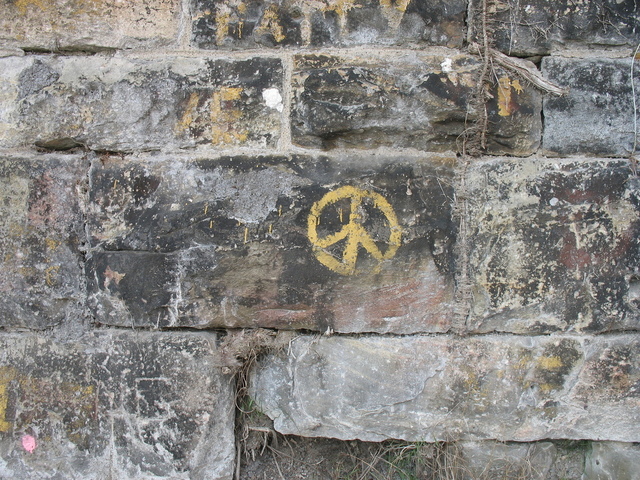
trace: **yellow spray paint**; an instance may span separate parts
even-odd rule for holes
[[[518,79],[512,81],[509,77],[503,76],[498,81],[498,114],[501,116],[509,116],[513,113],[514,109],[512,101],[514,94],[520,94],[524,91]]]
[[[281,42],[287,37],[285,37],[275,5],[270,5],[264,12],[261,22],[255,30],[255,32],[259,34],[270,33],[273,37],[277,44]]]
[[[229,102],[240,100],[243,89],[239,87],[223,87],[213,93],[210,106],[210,112],[212,144],[216,145],[234,143],[244,143],[247,139],[248,135],[243,132],[239,132],[234,129],[234,125],[242,118],[243,114],[239,109],[233,108],[227,108],[225,104]]]
[[[0,367],[0,432],[7,432],[11,430],[12,426],[11,421],[7,420],[6,415],[9,397],[8,387],[10,382],[14,380],[16,376],[16,372],[14,368],[10,367]]]
[[[308,237],[312,245],[315,256],[321,263],[333,271],[345,275],[350,275],[355,273],[360,246],[379,262],[392,258],[396,253],[401,243],[402,232],[393,208],[386,199],[376,192],[361,189],[351,186],[344,186],[327,194],[312,206],[308,219]],[[363,226],[363,219],[360,211],[362,203],[366,199],[373,200],[374,205],[386,218],[390,231],[387,250],[383,253]],[[322,238],[319,237],[317,230],[323,210],[329,206],[343,199],[348,199],[351,204],[348,222],[340,231]],[[346,240],[341,260],[336,258],[325,250],[338,242]]]
[[[197,93],[191,93],[184,112],[181,118],[176,126],[177,133],[181,133],[188,130],[195,120],[197,116],[197,108],[199,101],[199,97]]]

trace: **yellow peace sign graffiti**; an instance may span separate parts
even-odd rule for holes
[[[376,192],[361,189],[351,186],[344,186],[328,193],[312,206],[308,219],[308,237],[312,245],[315,256],[321,263],[333,271],[345,275],[350,275],[355,273],[360,246],[366,251],[379,262],[392,258],[401,244],[401,238],[402,232],[393,208],[385,198]],[[347,199],[349,206],[349,212],[348,223],[337,232],[320,238],[318,231],[321,216],[326,207]],[[365,228],[364,224],[367,216],[365,202],[371,209],[379,211],[385,218],[389,232],[389,236],[386,242],[389,248],[383,253]],[[328,252],[328,248],[346,239],[341,258]]]

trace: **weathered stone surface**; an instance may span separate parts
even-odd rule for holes
[[[78,200],[89,164],[77,157],[65,157],[49,155],[31,159],[0,154],[0,270],[0,326],[42,329],[60,323],[64,318],[80,316],[84,295],[80,246],[84,240],[83,221]]]
[[[72,343],[58,343],[42,336],[0,335],[0,475],[4,478],[75,478],[98,479],[111,478],[132,479],[137,478],[206,479],[227,480],[232,478],[234,457],[233,417],[234,413],[232,385],[229,375],[222,375],[213,334],[127,332],[97,333]]]
[[[636,330],[640,326],[638,285],[637,281],[640,264],[639,228],[640,224],[640,184],[625,160],[553,160],[534,158],[524,160],[500,159],[477,163],[470,167],[466,176],[468,265],[471,299],[471,314],[466,325],[469,331],[480,332],[500,331],[526,333],[576,330],[581,331]]]
[[[268,46],[348,46],[373,44],[380,45],[439,45],[453,47],[462,46],[465,30],[466,0],[384,0],[379,2],[370,0],[351,0],[332,2],[318,2],[307,0],[271,0],[266,2],[250,1],[229,2],[222,0],[191,0],[194,14],[193,29],[193,43],[200,48],[254,48]]]
[[[137,158],[133,161],[105,156],[93,163],[87,223],[93,251],[87,269],[91,304],[98,322],[119,325],[192,326],[295,328],[349,332],[444,332],[450,328],[453,298],[453,246],[457,231],[451,215],[453,158],[420,159],[397,157],[364,159],[354,156],[337,159],[302,157],[224,157],[207,161],[161,157]]]
[[[520,56],[546,54],[575,46],[636,46],[640,40],[640,14],[635,0],[618,0],[614,2],[603,0],[593,0],[581,2],[570,0],[528,0],[524,3],[517,0],[509,0],[499,3],[491,18],[495,26],[493,37],[497,48],[509,54]]]
[[[87,0],[28,0],[22,1],[2,0],[0,4],[3,14],[0,20],[0,44],[34,50],[75,50],[92,51],[109,48],[157,47],[176,43],[179,30],[180,0],[143,0],[131,3],[108,0],[91,1]]]
[[[474,124],[477,114],[470,105],[478,81],[481,65],[477,58],[453,52],[449,55],[397,55],[392,58],[304,55],[295,57],[293,77],[292,134],[294,143],[306,147],[323,149],[392,147],[413,148],[429,151],[461,150],[463,133]],[[536,150],[540,142],[541,120],[541,96],[531,87],[498,71],[499,84],[492,86],[493,98],[487,106],[489,116],[488,151],[495,154],[529,155]]]
[[[634,118],[632,88],[630,76],[631,59],[611,59],[603,58],[583,59],[547,57],[542,60],[542,73],[550,80],[570,90],[568,94],[561,97],[545,97],[544,104],[545,123],[543,147],[546,154],[555,155],[581,154],[626,157],[632,152],[634,140]],[[640,69],[636,69],[634,76],[635,86],[640,85]]]
[[[640,467],[638,460],[640,453],[640,446],[637,444],[613,442],[593,442],[591,451],[586,457],[584,480],[632,480],[640,478]]]
[[[0,147],[10,147],[35,144],[50,149],[64,149],[82,145],[94,150],[121,151],[170,149],[208,145],[215,147],[245,146],[262,147],[275,145],[280,133],[282,103],[277,101],[282,91],[282,65],[278,59],[256,58],[238,61],[175,57],[151,60],[97,57],[61,57],[27,56],[0,59]]]
[[[640,433],[636,427],[640,417],[638,382],[640,378],[640,361],[635,353],[640,346],[640,334],[598,336],[550,336],[530,337],[499,335],[475,337],[427,336],[383,337],[298,337],[290,343],[290,351],[265,358],[253,372],[251,394],[262,411],[273,419],[276,430],[283,433],[376,441],[392,438],[414,441],[471,440],[530,441],[544,439],[590,439],[638,441]]]
[[[568,476],[560,477],[552,474],[552,468],[557,459],[557,448],[552,442],[539,442],[530,444],[522,443],[510,443],[486,442],[460,442],[457,446],[459,450],[458,455],[464,462],[462,477],[467,480],[514,479],[543,480],[556,480],[563,478],[568,480]],[[579,476],[574,478],[578,480]]]

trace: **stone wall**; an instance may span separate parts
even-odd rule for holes
[[[0,266],[0,478],[249,479],[240,467],[247,416],[261,416],[255,431],[312,438],[455,446],[466,466],[459,478],[510,478],[506,465],[534,465],[527,478],[637,479],[640,411],[640,181],[637,175],[640,17],[635,1],[466,0],[137,0],[0,0]],[[560,469],[559,457],[573,459],[571,472]],[[567,441],[581,450],[572,457]]]

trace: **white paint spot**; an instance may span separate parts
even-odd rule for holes
[[[556,206],[558,204],[559,200],[555,197],[554,197],[548,201],[551,206]]]
[[[276,109],[278,112],[282,112],[283,110],[282,96],[277,88],[268,88],[262,91],[262,96],[268,108]]]
[[[452,71],[452,60],[451,58],[447,58],[442,62],[441,63],[441,68],[444,73],[448,73]]]

